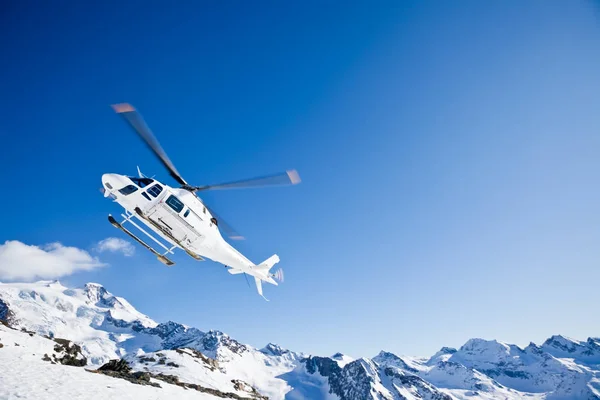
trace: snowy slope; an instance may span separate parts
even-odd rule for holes
[[[174,322],[158,323],[138,311],[126,300],[112,294],[99,284],[90,283],[81,288],[66,288],[55,280],[26,284],[0,284],[0,318],[15,330],[0,324],[0,398],[159,398],[214,398],[218,397],[256,399],[422,399],[435,400],[468,399],[600,399],[600,339],[589,338],[586,342],[554,335],[540,346],[532,344],[524,348],[492,340],[472,339],[458,349],[443,348],[430,358],[402,357],[383,351],[373,358],[354,359],[339,352],[329,357],[319,357],[292,351],[271,343],[260,349],[243,344],[219,331],[203,331]],[[119,378],[88,372],[116,359],[124,359],[134,375],[144,373],[162,387],[144,386]],[[79,365],[85,359],[86,366],[59,365],[58,360],[71,350],[58,351],[55,347],[60,341],[65,338],[80,346],[72,365]],[[42,377],[33,381],[22,378],[28,374]]]
[[[98,284],[88,283],[81,289],[68,289],[56,281],[45,281],[32,284],[0,284],[0,298],[14,314],[5,316],[12,325],[25,328],[43,335],[62,337],[81,343],[87,356],[93,364],[102,364],[112,358],[117,358],[126,353],[120,344],[130,336],[116,325],[120,322],[131,325],[129,332],[135,327],[140,329],[157,326],[156,322],[138,312],[124,299],[113,296]],[[0,318],[4,317],[0,311]]]
[[[176,398],[182,400],[194,399],[201,400],[217,399],[217,397],[184,389],[180,387],[160,382],[161,388],[146,386],[135,385],[126,381],[88,372],[83,368],[50,363],[42,360],[43,354],[52,354],[55,342],[37,335],[32,336],[0,325],[0,342],[2,346],[0,350],[0,398],[5,399],[17,398],[22,399],[93,399],[104,400],[108,398],[131,399],[139,399]]]

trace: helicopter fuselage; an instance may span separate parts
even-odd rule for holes
[[[281,268],[271,274],[270,269],[281,260],[276,254],[259,264],[254,264],[224,240],[221,232],[226,233],[230,239],[238,239],[242,237],[230,226],[222,220],[219,228],[219,220],[196,194],[204,191],[282,185],[297,185],[301,180],[296,170],[290,170],[272,175],[216,184],[196,186],[189,184],[177,170],[139,112],[129,103],[112,104],[113,110],[123,118],[126,122],[145,143],[180,187],[174,188],[143,175],[138,167],[138,177],[116,174],[103,174],[102,179],[104,196],[111,198],[125,209],[122,222],[118,222],[112,215],[108,215],[108,221],[152,253],[163,263],[169,266],[174,265],[173,261],[166,256],[178,247],[196,260],[202,261],[205,257],[225,266],[230,274],[247,274],[253,276],[258,293],[262,296],[262,281],[277,285],[276,279],[282,283],[284,277]],[[166,252],[161,253],[128,229],[130,224],[147,236]],[[152,232],[172,246],[168,247],[151,233]],[[138,224],[137,219],[151,231]]]
[[[218,228],[218,221],[196,195],[185,189],[171,187],[156,180],[144,177],[139,178],[116,174],[103,174],[102,179],[104,196],[111,198],[125,209],[127,214],[122,216],[160,245],[157,240],[131,220],[135,218],[171,245],[171,249],[161,245],[170,254],[174,248],[180,248],[199,261],[204,257],[229,267],[229,272],[233,274],[245,273],[265,282],[277,285],[269,273],[270,267],[279,260],[277,256],[272,257],[264,263],[256,265],[225,241]]]

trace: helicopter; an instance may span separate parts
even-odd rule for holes
[[[275,285],[284,280],[283,270],[270,271],[280,260],[276,253],[258,265],[252,262],[225,240],[221,232],[233,240],[244,239],[232,227],[223,220],[198,196],[198,192],[278,185],[296,185],[301,181],[297,170],[289,170],[282,173],[250,179],[212,185],[192,186],[179,173],[138,111],[128,103],[120,103],[111,106],[139,136],[159,160],[180,187],[171,186],[144,175],[138,167],[136,176],[109,173],[102,175],[102,192],[105,198],[109,198],[124,208],[120,222],[109,213],[108,219],[111,224],[122,231],[156,256],[159,261],[168,266],[176,264],[167,255],[174,254],[174,250],[181,249],[196,261],[208,259],[225,266],[230,274],[245,274],[254,277],[258,294],[268,301],[263,294],[262,281]],[[127,224],[133,226],[160,247],[160,251],[150,245],[125,226]]]

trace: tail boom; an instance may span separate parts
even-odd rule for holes
[[[283,271],[279,269],[273,273],[270,272],[271,268],[280,261],[278,255],[274,255],[257,265],[251,266],[248,268],[243,268],[239,269],[234,267],[227,270],[228,272],[233,275],[245,273],[254,277],[255,282],[258,294],[266,300],[269,301],[263,296],[262,281],[278,286],[276,279],[283,282]]]

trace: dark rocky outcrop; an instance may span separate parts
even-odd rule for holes
[[[127,362],[123,359],[114,359],[112,360],[98,368],[97,371],[101,371],[102,372],[106,371],[121,372],[127,373],[131,372],[131,368]]]
[[[412,373],[417,373],[418,371],[414,368],[410,366],[400,357],[392,353],[384,351],[381,351],[373,360],[378,364],[384,366],[393,366],[408,371]]]
[[[403,399],[403,395],[397,389],[403,387],[412,389],[412,393],[416,393],[421,397],[433,400],[452,400],[452,397],[440,391],[423,379],[415,375],[405,372],[393,367],[388,367],[384,369],[384,374],[392,380],[398,396]]]
[[[308,357],[302,361],[305,365],[306,371],[310,374],[317,373],[327,378],[331,393],[335,395],[342,400],[348,400],[374,398],[387,398],[388,394],[382,393],[377,389],[380,378],[384,375],[394,383],[393,387],[396,391],[395,395],[401,399],[405,399],[398,388],[406,388],[417,397],[435,400],[452,400],[451,396],[445,394],[421,378],[407,371],[394,367],[381,368],[378,364],[366,359],[359,359],[346,364],[343,368],[333,359],[326,357]],[[399,358],[390,359],[391,354],[380,354],[379,358],[402,365],[406,363],[399,363]]]
[[[30,337],[33,337],[35,334],[35,332],[27,330],[26,328],[22,327],[21,330],[21,332],[27,333]]]
[[[5,326],[10,327],[17,321],[13,312],[9,307],[7,303],[4,300],[0,299],[0,323],[3,323]]]
[[[174,350],[180,354],[186,354],[201,361],[203,363],[207,365],[210,370],[214,370],[218,368],[219,364],[217,360],[208,357],[199,351],[192,348],[181,348]]]
[[[304,360],[301,361],[305,363],[307,372],[311,374],[319,373],[322,377],[327,377],[330,388],[330,393],[336,394],[340,399],[344,400],[348,398],[344,395],[343,386],[343,380],[342,369],[338,364],[338,363],[330,358],[326,357],[311,356]]]
[[[248,351],[248,347],[242,344],[236,340],[223,333],[219,331],[213,330],[209,330],[202,338],[201,343],[203,348],[208,351],[217,351],[219,346],[223,346],[227,348],[236,354],[241,354]]]
[[[159,384],[150,381],[151,375],[147,372],[132,372],[131,368],[125,360],[122,359],[118,360],[111,360],[96,370],[88,370],[89,372],[100,373],[116,378],[123,379],[135,384],[152,386],[161,388]]]
[[[131,322],[126,321],[113,317],[111,311],[107,311],[105,318],[104,323],[112,325],[118,328],[130,328],[136,332],[151,331],[151,329],[144,326],[141,321],[135,320]]]
[[[183,334],[186,330],[185,326],[181,324],[171,321],[165,323],[161,323],[155,327],[147,329],[146,332],[149,334],[156,335],[163,339],[165,339],[179,334]]]
[[[75,366],[79,366],[79,367],[87,365],[87,358],[83,355],[81,347],[77,344],[65,339],[58,338],[54,338],[55,345],[53,350],[59,355],[53,354],[53,358],[55,362],[65,365]]]
[[[180,382],[178,377],[174,375],[161,374],[155,374],[139,371],[134,373],[125,359],[113,359],[96,370],[86,370],[93,373],[101,373],[116,378],[124,379],[134,384],[147,385],[158,387],[162,387],[157,383],[151,381],[151,379],[161,380],[166,383],[179,386],[187,389],[191,389],[210,394],[217,397],[234,399],[239,400],[268,400],[268,398],[259,394],[256,389],[241,381],[232,381],[236,390],[247,391],[250,397],[243,397],[235,393],[225,392],[195,384]]]
[[[87,365],[87,359],[83,354],[80,346],[68,340],[60,338],[48,339],[53,340],[55,344],[53,348],[54,352],[51,357],[46,353],[42,359],[42,360],[51,362],[52,363],[81,367]]]
[[[234,387],[235,390],[247,392],[256,399],[267,399],[267,397],[261,395],[254,387],[243,381],[234,379],[230,381],[234,384]]]
[[[178,377],[174,375],[168,375],[160,373],[162,374],[152,375],[153,378],[164,381],[164,382],[186,388],[196,390],[200,392],[210,394],[217,397],[234,399],[239,400],[268,400],[267,396],[263,396],[258,393],[255,388],[241,381],[233,381],[235,390],[245,391],[249,392],[249,397],[244,397],[235,393],[227,392],[223,392],[215,389],[203,387],[202,385],[180,382]]]

